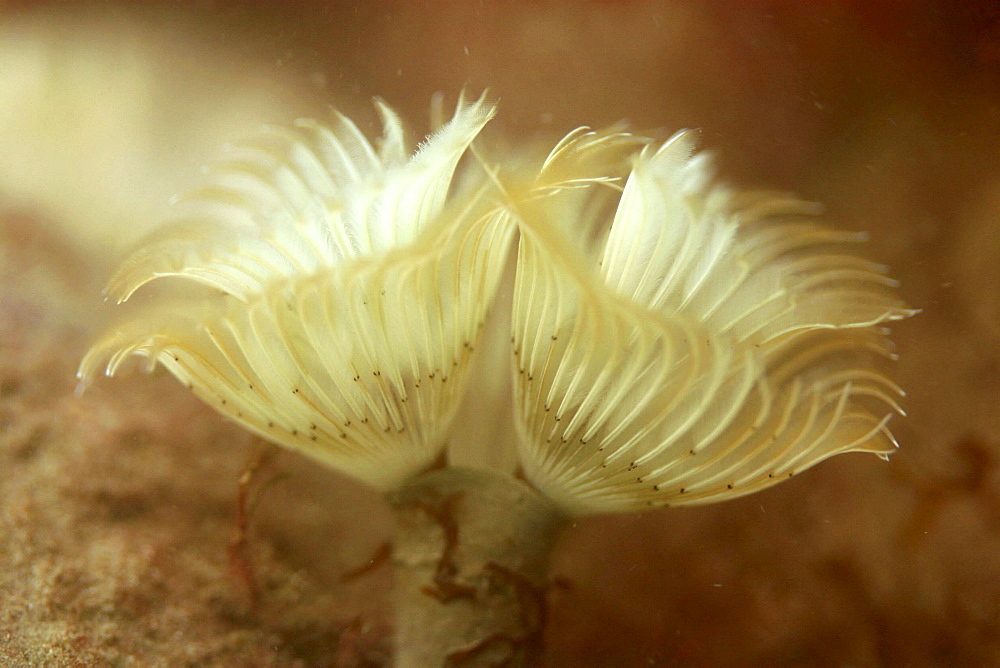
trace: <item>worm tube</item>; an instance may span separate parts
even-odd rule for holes
[[[396,666],[449,666],[530,665],[538,652],[545,611],[545,589],[549,554],[558,530],[567,519],[551,501],[519,480],[485,470],[455,468],[433,471],[413,479],[391,496],[396,518],[396,543],[393,561],[395,606],[397,615]]]

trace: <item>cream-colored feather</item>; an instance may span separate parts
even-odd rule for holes
[[[181,199],[190,215],[153,236],[113,277],[107,294],[120,302],[157,277],[195,289],[158,299],[101,339],[81,364],[84,384],[102,367],[111,376],[133,354],[162,364],[206,401],[269,440],[300,451],[385,490],[427,467],[441,452],[467,385],[468,369],[502,274],[515,228],[520,230],[512,320],[518,454],[528,479],[572,512],[584,513],[710,502],[759,490],[840,452],[865,451],[885,455],[896,446],[885,426],[901,392],[887,377],[893,355],[884,324],[908,316],[882,266],[855,257],[848,247],[862,236],[829,230],[815,222],[816,207],[779,194],[735,192],[714,184],[709,156],[695,153],[691,133],[681,133],[660,145],[625,132],[576,130],[565,137],[527,180],[520,161],[455,175],[459,160],[494,112],[482,99],[459,107],[454,117],[407,159],[402,124],[394,112],[379,102],[385,133],[375,147],[342,115],[332,129],[307,120],[292,131],[273,128],[210,171],[207,186]]]
[[[885,362],[894,356],[880,324],[912,314],[900,304],[882,267],[850,255],[843,247],[859,237],[829,230],[813,222],[814,207],[774,194],[739,195],[714,184],[707,155],[695,155],[691,133],[680,133],[659,147],[649,145],[638,155],[611,222],[595,230],[564,224],[587,217],[593,203],[580,188],[604,193],[621,168],[611,163],[603,178],[594,175],[586,146],[578,156],[588,181],[570,189],[565,175],[552,182],[540,176],[536,198],[520,203],[515,211],[521,227],[513,332],[521,459],[529,480],[575,512],[601,512],[721,500],[763,488],[837,453],[858,450],[886,454],[896,446],[885,425],[900,392],[885,374]],[[596,238],[599,242],[581,245],[579,238]]]
[[[404,159],[403,132],[397,115],[379,103],[386,131],[378,150],[343,116],[332,130],[310,121],[299,124],[304,134],[272,129],[255,145],[242,149],[234,160],[211,169],[214,184],[186,199],[196,202],[199,216],[163,230],[121,268],[109,285],[109,296],[123,301],[148,282],[161,277],[185,278],[211,288],[183,299],[162,300],[109,333],[83,360],[79,376],[86,383],[102,365],[109,376],[132,354],[159,362],[218,410],[274,442],[305,453],[385,490],[428,466],[444,446],[450,420],[463,394],[469,362],[505,263],[513,228],[488,196],[483,180],[448,196],[458,160],[494,112],[482,99],[470,105],[461,102],[453,120],[428,139],[410,160]]]

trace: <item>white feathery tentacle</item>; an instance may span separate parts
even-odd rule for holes
[[[380,156],[351,120],[339,115],[334,129],[306,120],[297,122],[298,132],[271,127],[258,139],[234,150],[231,159],[207,170],[212,184],[178,199],[186,210],[182,223],[167,226],[151,237],[114,275],[106,291],[110,298],[125,302],[139,287],[161,276],[187,277],[245,301],[265,290],[270,281],[339,266],[351,259],[373,258],[416,239],[441,211],[459,159],[495,111],[484,99],[460,107],[451,121],[429,138],[409,161],[402,157],[402,130],[398,116],[380,104],[385,127]]]
[[[403,127],[394,110],[376,100],[384,131],[373,145],[348,118],[338,114],[332,127],[303,119],[292,129],[270,128],[207,172],[208,184],[178,200],[185,216],[151,237],[114,275],[106,293],[120,302],[159,277],[182,278],[189,291],[160,297],[107,335],[84,357],[79,374],[84,384],[101,369],[112,376],[131,355],[162,364],[212,406],[269,440],[300,451],[383,489],[392,489],[439,457],[468,383],[470,360],[500,281],[515,230],[520,230],[512,308],[511,335],[519,458],[527,478],[570,512],[609,512],[653,506],[707,503],[760,490],[840,452],[863,451],[885,456],[897,446],[886,426],[903,392],[887,377],[894,357],[885,324],[913,314],[900,303],[885,268],[849,252],[865,236],[826,229],[815,221],[819,208],[782,194],[737,192],[714,183],[709,155],[696,153],[692,133],[683,132],[660,144],[620,131],[574,130],[556,145],[529,179],[483,162],[472,177],[455,178],[460,161],[495,110],[483,100],[465,103],[408,158]]]
[[[311,121],[298,121],[296,130],[268,129],[262,137],[238,151],[234,158],[209,170],[212,185],[190,197],[202,214],[160,232],[119,269],[107,292],[121,302],[146,283],[161,277],[183,278],[224,293],[197,290],[161,299],[117,327],[93,347],[81,364],[79,375],[84,383],[102,368],[110,376],[133,354],[160,363],[216,409],[269,440],[304,453],[384,490],[425,469],[443,449],[449,424],[465,388],[470,358],[503,270],[514,227],[486,194],[490,186],[483,178],[451,193],[452,179],[459,159],[494,112],[481,98],[470,104],[460,103],[453,120],[429,137],[410,160],[404,157],[403,130],[397,114],[378,101],[385,129],[381,143],[375,149],[352,122],[339,114],[332,129]]]
[[[602,144],[585,130],[569,133],[543,165],[535,187],[540,197],[515,205],[521,233],[513,327],[522,461],[527,478],[570,510],[584,513],[634,509],[652,505],[683,505],[721,500],[763,488],[835,454],[848,451],[889,452],[896,446],[885,426],[901,391],[886,376],[892,354],[881,324],[913,314],[899,302],[883,267],[845,253],[845,245],[860,240],[858,235],[826,230],[812,220],[817,208],[782,195],[737,193],[713,184],[708,156],[694,153],[692,133],[680,133],[658,147],[647,144],[636,159],[610,223],[597,231],[570,223],[584,219],[596,190],[621,177],[622,162],[604,164],[588,151]],[[580,237],[604,239],[594,247],[579,243]],[[558,179],[547,179],[555,164],[562,170]],[[585,178],[574,180],[575,161]]]

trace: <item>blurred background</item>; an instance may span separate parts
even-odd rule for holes
[[[15,664],[383,665],[389,656],[388,573],[376,560],[389,536],[389,514],[378,496],[287,454],[264,456],[267,447],[216,416],[163,373],[99,383],[81,398],[73,395],[75,365],[105,320],[99,289],[125,251],[163,218],[167,197],[199,181],[199,166],[264,123],[287,124],[301,115],[327,119],[333,105],[376,134],[375,95],[401,110],[417,141],[427,128],[431,96],[486,89],[501,102],[492,141],[552,140],[581,124],[600,126],[625,120],[634,128],[664,132],[695,126],[729,182],[795,192],[824,204],[832,225],[871,232],[867,256],[890,265],[907,301],[924,313],[894,327],[909,417],[893,422],[902,448],[889,464],[864,455],[841,456],[765,493],[711,507],[582,520],[565,532],[554,556],[544,665],[986,665],[1000,662],[1000,346],[1000,5],[982,0],[700,2],[343,2],[198,0],[190,2],[0,2],[0,546],[0,662]],[[259,464],[246,490],[255,513],[242,530],[236,504],[240,474]]]

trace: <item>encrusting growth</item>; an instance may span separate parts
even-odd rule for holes
[[[107,333],[84,358],[78,375],[86,385],[100,368],[112,376],[131,355],[162,365],[213,407],[272,442],[296,450],[388,493],[399,518],[398,610],[404,660],[432,666],[460,656],[494,662],[529,657],[542,615],[528,612],[523,587],[539,587],[555,527],[572,515],[713,502],[760,490],[841,452],[863,451],[885,456],[897,446],[886,426],[902,392],[888,377],[893,354],[885,324],[909,316],[884,268],[850,253],[862,236],[829,230],[816,221],[817,208],[782,194],[740,192],[714,183],[709,155],[695,152],[692,132],[681,132],[662,144],[627,132],[574,130],[532,168],[523,155],[491,165],[472,144],[495,111],[482,99],[460,103],[453,117],[407,158],[402,123],[392,110],[378,102],[385,132],[375,146],[342,115],[331,128],[304,120],[293,130],[270,129],[209,171],[209,184],[178,202],[191,213],[156,234],[113,277],[106,294],[121,303],[152,280],[171,288]],[[510,442],[531,489],[506,471],[452,468],[426,473],[441,458],[459,402],[477,387],[468,370],[483,341],[510,340],[515,409]],[[484,324],[498,294],[514,238],[518,241],[509,337],[483,337]],[[483,526],[503,527],[489,541]]]

